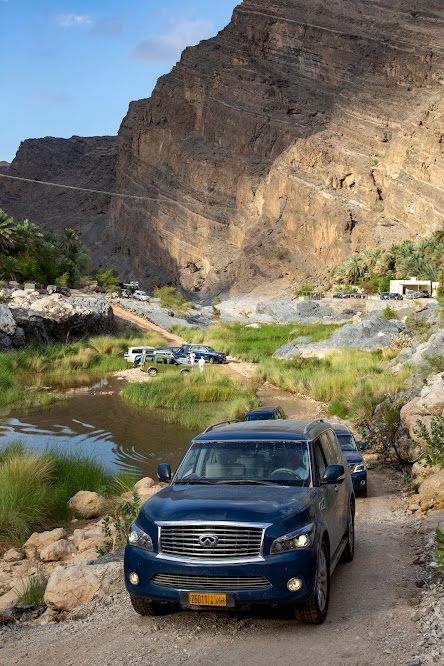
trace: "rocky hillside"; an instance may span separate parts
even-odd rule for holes
[[[90,251],[93,265],[106,264],[108,254],[107,249],[107,238],[109,223],[110,196],[48,186],[36,185],[0,178],[0,207],[17,219],[29,218],[44,231],[62,232],[65,227],[73,228]],[[43,139],[30,139],[22,143],[13,162],[2,173],[14,176],[63,184],[75,187],[114,192],[115,188],[116,137],[93,137],[85,138],[76,136],[69,139],[47,137]]]
[[[234,11],[231,23],[215,37],[185,51],[171,73],[159,79],[151,98],[132,102],[120,129],[117,145],[116,190],[148,199],[112,199],[108,234],[104,237],[106,248],[128,275],[139,274],[146,287],[164,280],[176,281],[188,290],[212,295],[231,288],[247,292],[262,282],[275,282],[277,290],[298,282],[322,280],[328,267],[344,260],[351,252],[373,246],[387,246],[398,240],[427,236],[444,220],[443,155],[444,5],[438,0],[424,0],[418,7],[406,0],[388,0],[383,4],[369,0],[280,0],[245,0]],[[76,209],[77,229],[83,224],[83,210]],[[90,209],[85,214],[85,226],[91,229]],[[14,213],[10,198],[4,208]],[[16,158],[12,167],[21,170]]]

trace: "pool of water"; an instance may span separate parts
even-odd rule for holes
[[[160,462],[168,462],[174,470],[186,448],[197,431],[180,428],[176,424],[166,423],[159,412],[137,407],[119,397],[119,390],[125,383],[114,378],[110,380],[103,379],[91,387],[78,387],[70,390],[66,401],[56,403],[46,408],[24,412],[0,409],[0,445],[19,439],[30,449],[42,450],[49,445],[56,445],[63,449],[93,455],[112,471],[129,470],[141,477],[146,476],[157,478],[157,467]]]

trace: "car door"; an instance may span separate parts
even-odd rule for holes
[[[332,514],[332,527],[334,535],[335,546],[331,553],[334,553],[346,531],[348,510],[348,499],[347,495],[348,491],[347,485],[343,483],[329,484],[334,494],[334,508]],[[320,441],[325,460],[328,465],[335,465],[344,464],[344,460],[337,441],[333,431],[324,431],[320,436]]]
[[[320,486],[322,491],[322,495],[319,504],[319,508],[321,519],[328,532],[330,541],[330,553],[331,557],[339,545],[340,539],[338,532],[337,501],[337,493],[333,484],[329,484],[321,485],[321,480],[328,464],[319,438],[313,442],[313,448],[315,485]]]

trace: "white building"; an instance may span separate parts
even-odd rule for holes
[[[403,295],[407,294],[407,292],[419,292],[425,290],[429,293],[430,296],[436,296],[436,292],[440,282],[433,282],[429,280],[420,280],[416,277],[410,277],[410,280],[390,280],[390,293],[397,293]]]

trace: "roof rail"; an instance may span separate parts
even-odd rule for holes
[[[309,422],[304,428],[304,433],[305,435],[308,431],[314,424],[319,423],[324,423],[324,420],[320,418],[316,419],[314,419]]]
[[[228,420],[214,424],[210,426],[205,430],[203,434],[207,433],[218,427],[229,424],[233,423],[240,422],[240,419],[231,419],[233,420]]]

